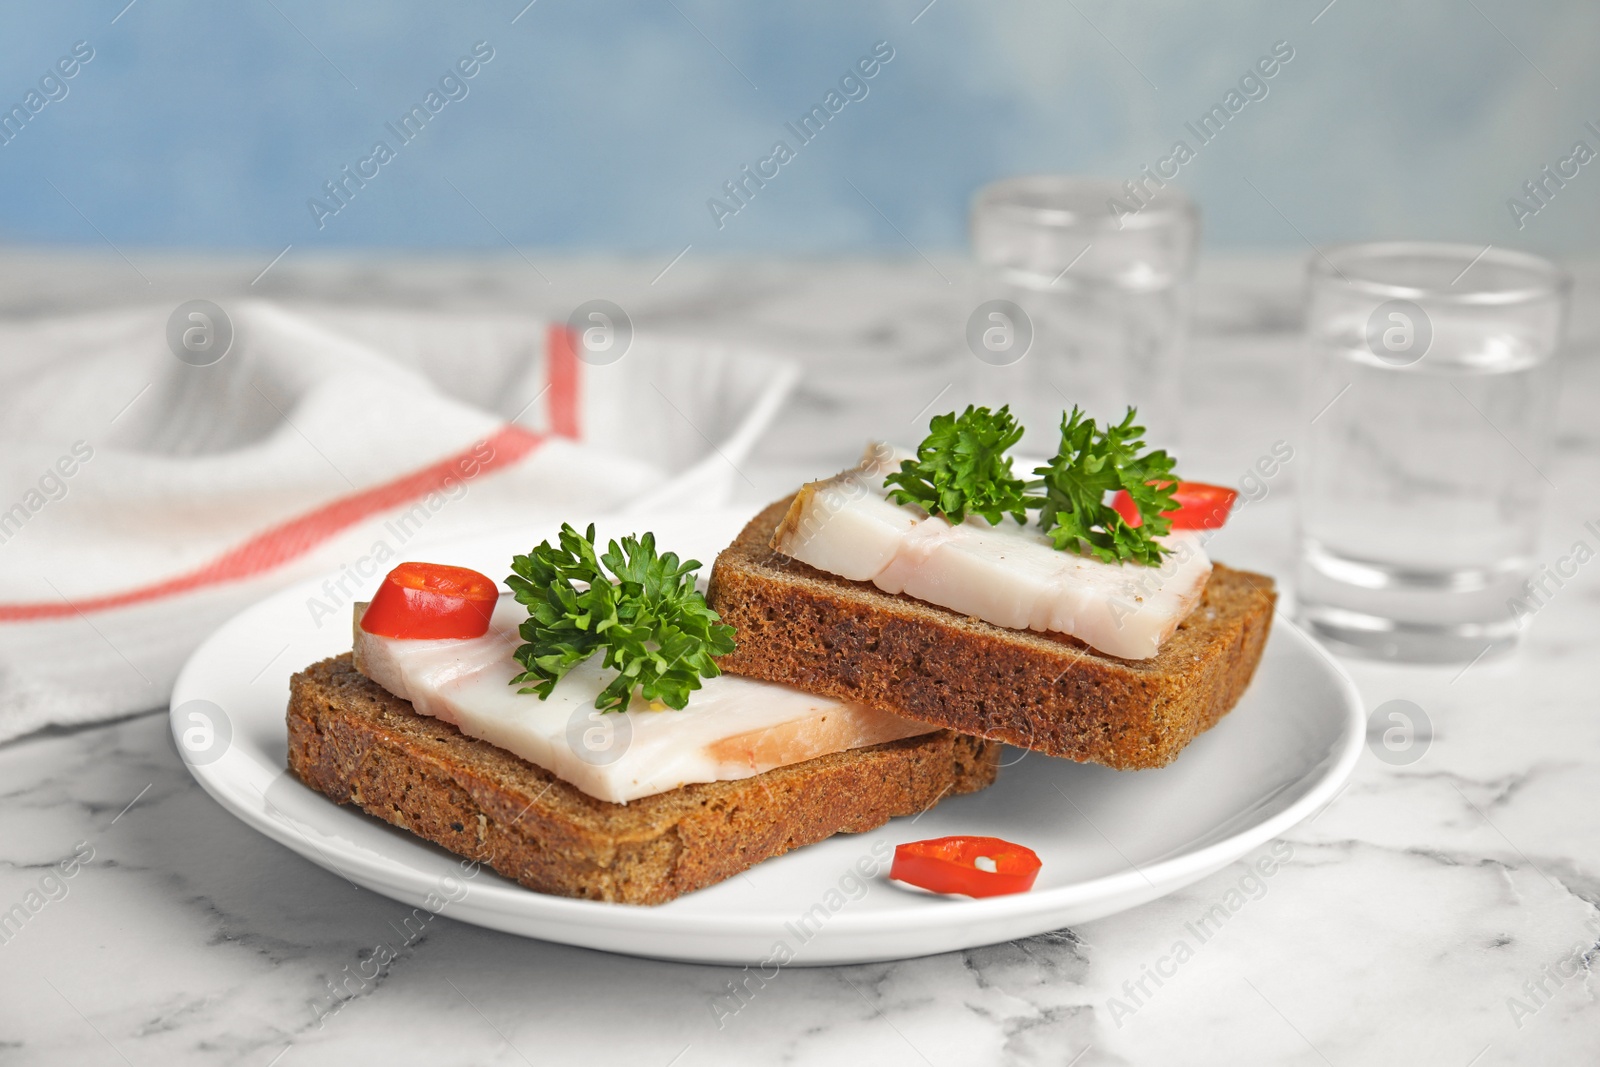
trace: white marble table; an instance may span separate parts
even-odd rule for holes
[[[1576,1063],[1600,1058],[1600,1006],[1590,965],[1600,949],[1600,567],[1586,567],[1542,610],[1517,654],[1466,669],[1350,664],[1370,708],[1395,697],[1421,704],[1434,726],[1425,755],[1397,768],[1366,754],[1346,792],[1276,845],[1289,859],[1255,896],[1238,897],[1242,864],[1141,909],[1021,942],[894,964],[787,970],[721,1029],[711,1008],[733,972],[613,956],[510,937],[440,918],[335,1013],[318,1018],[334,983],[359,970],[408,909],[350,885],[247,829],[201,792],[180,764],[160,713],[70,732],[47,732],[0,748],[0,910],[39,894],[37,912],[0,935],[0,1062],[61,1064],[614,1063],[645,1067],[736,1062],[974,1064],[1231,1063]],[[753,504],[846,457],[870,432],[899,436],[949,374],[948,356],[967,308],[923,261],[740,265],[686,259],[651,286],[663,263],[538,260],[548,287],[521,261],[359,263],[286,260],[250,288],[267,255],[201,264],[136,255],[148,285],[113,256],[0,255],[0,313],[23,314],[116,301],[240,295],[562,311],[594,295],[617,300],[642,322],[764,343],[805,358],[812,376],[745,473],[739,493]],[[1190,375],[1185,470],[1214,481],[1232,481],[1274,440],[1296,441],[1295,373],[1299,257],[1206,264]],[[1594,358],[1593,285],[1585,281],[1564,395],[1546,552],[1563,552],[1600,513],[1600,363]],[[1283,575],[1289,571],[1293,463],[1260,506],[1243,511],[1216,547],[1223,559]],[[1225,925],[1159,986],[1147,977],[1199,915],[1221,900],[1240,901]]]

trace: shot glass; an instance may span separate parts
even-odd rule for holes
[[[1057,175],[1009,178],[983,187],[974,198],[970,222],[972,248],[979,269],[966,329],[970,395],[983,404],[1009,403],[1027,430],[1020,448],[1031,454],[1053,454],[1062,410],[1077,403],[1098,419],[1120,420],[1126,405],[1136,405],[1155,442],[1170,444],[1178,433],[1178,379],[1188,327],[1191,289],[1199,232],[1198,213],[1192,201],[1174,185],[1131,187],[1103,179]]]
[[[1299,503],[1298,613],[1311,629],[1338,647],[1380,658],[1416,662],[1466,661],[1513,646],[1521,629],[1514,604],[1534,563],[1554,418],[1559,350],[1565,327],[1570,281],[1559,267],[1537,256],[1497,248],[1420,242],[1345,245],[1319,252],[1310,259],[1307,363],[1303,398],[1310,425],[1309,464]]]

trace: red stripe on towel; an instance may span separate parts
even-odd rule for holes
[[[547,376],[549,391],[549,422],[552,434],[577,440],[580,436],[579,407],[581,363],[577,355],[578,340],[575,331],[562,323],[552,323],[547,330]]]
[[[410,474],[337,499],[266,530],[194,570],[155,583],[114,594],[71,601],[0,604],[0,622],[57,618],[123,607],[258,575],[300,556],[366,518],[444,489],[448,478],[465,480],[514,464],[534,450],[545,439],[516,425],[506,425],[481,443]],[[475,464],[477,469],[470,475],[465,473]]]

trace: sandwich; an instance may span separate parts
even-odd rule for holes
[[[1008,411],[970,408],[936,418],[915,453],[872,444],[858,465],[764,508],[715,562],[708,602],[740,634],[737,648],[719,662],[723,670],[877,708],[956,731],[1074,760],[1127,770],[1164,766],[1237,703],[1261,659],[1275,607],[1272,579],[1210,562],[1204,544],[1226,519],[1234,491],[1178,479],[1166,451],[1147,451],[1132,408],[1120,423],[1100,427],[1076,408],[1062,417],[1060,450],[1026,482],[1015,474],[1008,451],[1022,435]]]
[[[598,556],[592,524],[585,535],[565,525],[559,541],[514,559],[510,596],[480,572],[437,564],[405,563],[390,572],[372,601],[355,605],[353,649],[294,675],[287,712],[290,771],[307,785],[544,893],[602,901],[655,905],[726,879],[764,860],[842,832],[864,832],[994,782],[1000,745],[864,705],[719,672],[715,658],[733,649],[733,631],[708,609],[694,582],[699,562],[657,552],[652,535],[625,538]]]

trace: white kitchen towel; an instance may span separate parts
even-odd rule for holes
[[[564,328],[512,315],[494,319],[325,308],[296,310],[247,301],[198,319],[163,308],[111,311],[69,320],[0,323],[0,741],[52,724],[77,724],[165,705],[183,658],[219,623],[256,599],[300,577],[336,570],[341,579],[307,607],[341,624],[352,599],[413,548],[439,538],[559,519],[575,522],[649,500],[713,504],[736,466],[793,381],[793,368],[770,360],[635,342],[623,360],[591,358]],[[216,362],[217,344],[231,326],[232,342]]]

